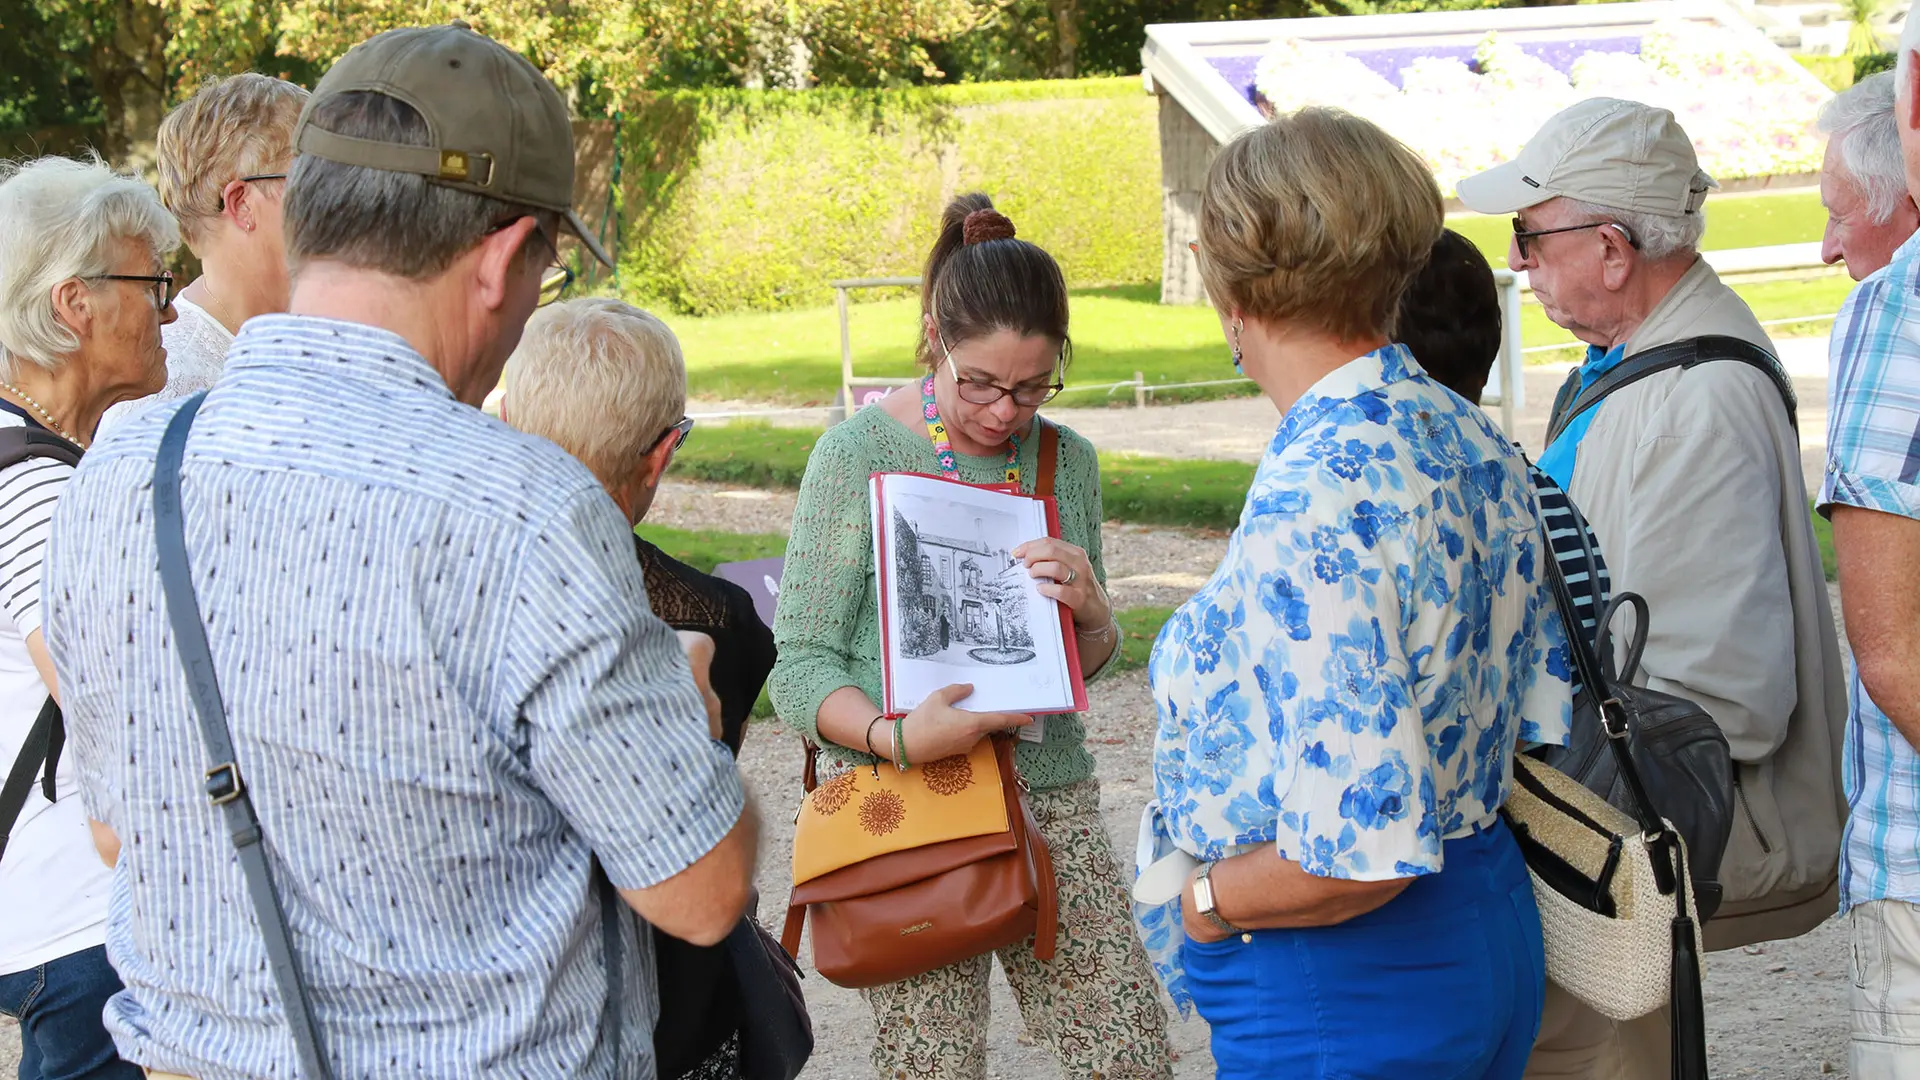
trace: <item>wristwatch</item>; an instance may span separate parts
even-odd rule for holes
[[[1193,880],[1195,912],[1224,934],[1233,935],[1246,933],[1243,929],[1230,923],[1218,914],[1210,874],[1216,863],[1208,862],[1200,867]]]

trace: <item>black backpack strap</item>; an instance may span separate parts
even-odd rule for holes
[[[1576,366],[1568,375],[1557,392],[1549,416],[1549,428],[1556,433],[1561,427],[1561,417],[1572,404],[1581,389],[1581,376],[1580,367]]]
[[[64,743],[63,715],[51,695],[45,701],[0,789],[0,858],[4,856],[10,832],[23,811],[36,775],[40,776],[43,795],[48,802],[56,801],[57,791],[55,778]],[[26,426],[0,427],[0,470],[34,458],[46,458],[77,467],[83,451],[77,446],[41,428]]]
[[[73,443],[40,428],[22,426],[16,427],[0,427],[0,470],[33,458],[45,458],[62,462],[70,466],[77,466],[83,451]]]
[[[64,742],[64,731],[61,710],[50,695],[45,701],[0,789],[0,858],[3,858],[11,830],[23,811],[37,775],[41,776],[42,794],[49,803],[55,801],[57,796],[55,777]]]
[[[1763,372],[1774,382],[1787,409],[1790,423],[1797,429],[1797,399],[1790,380],[1776,358],[1771,354],[1747,341],[1725,336],[1705,336],[1650,349],[1626,358],[1598,379],[1562,409],[1558,400],[1547,440],[1549,445],[1558,438],[1573,419],[1591,409],[1612,393],[1654,374],[1673,368],[1689,368],[1711,361],[1735,361],[1745,363]]]

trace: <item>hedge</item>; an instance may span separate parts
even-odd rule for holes
[[[1897,54],[1893,52],[1874,52],[1853,56],[1853,81],[1858,82],[1877,72],[1893,70],[1896,66]]]
[[[895,90],[689,91],[662,93],[625,116],[619,135],[623,156],[621,290],[635,299],[693,314],[817,305],[831,299],[830,278],[916,275],[946,199],[971,189],[988,191],[1026,237],[1050,249],[1075,287],[1156,280],[1161,260],[1159,152],[1155,101],[1133,77],[1068,81],[977,84]]]
[[[1848,89],[1854,82],[1857,59],[1849,56],[1832,56],[1801,54],[1793,54],[1793,58],[1829,88],[1837,93]]]

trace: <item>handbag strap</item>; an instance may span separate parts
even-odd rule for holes
[[[1054,496],[1059,442],[1058,427],[1049,421],[1036,415],[1036,421],[1041,429],[1038,450],[1038,469],[1034,490],[1035,495],[1044,498]]]
[[[0,789],[0,858],[4,858],[10,832],[23,811],[37,775],[41,778],[43,796],[50,803],[57,799],[56,774],[64,743],[64,731],[61,709],[50,695],[45,701]]]
[[[205,397],[205,391],[189,397],[168,424],[157,453],[153,490],[156,547],[164,599],[179,661],[185,674],[194,715],[212,765],[206,770],[205,790],[210,803],[221,811],[237,855],[302,1071],[307,1080],[328,1080],[331,1076],[309,1000],[291,944],[289,928],[272,880],[261,826],[235,755],[225,710],[191,578],[185,544],[180,472],[190,428]]]
[[[1606,677],[1593,645],[1581,632],[1581,623],[1570,591],[1543,524],[1541,534],[1551,590],[1564,627],[1572,663],[1586,693],[1592,697],[1608,743],[1630,795],[1631,812],[1647,841],[1651,842],[1666,830],[1665,824],[1654,810],[1642,780],[1629,752],[1628,740],[1630,720],[1617,696],[1612,691],[1613,682]],[[1607,612],[1608,618],[1620,603],[1621,597],[1616,597]]]

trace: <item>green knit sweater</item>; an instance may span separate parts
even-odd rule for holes
[[[768,685],[772,702],[784,722],[821,744],[828,760],[863,764],[873,760],[866,752],[831,745],[818,735],[817,716],[821,703],[839,687],[855,686],[876,702],[882,701],[881,648],[868,482],[873,472],[940,473],[926,430],[913,431],[878,407],[868,407],[828,430],[814,447],[799,493],[773,630],[779,654]],[[1106,581],[1100,546],[1102,512],[1097,458],[1090,442],[1062,426],[1054,485],[1063,539],[1087,550],[1098,580]],[[1018,742],[1015,761],[1030,786],[1039,790],[1060,788],[1092,776],[1094,761],[1084,746],[1085,726],[1077,714],[1047,716],[1044,743]],[[956,454],[959,480],[981,484],[1004,483],[1005,456],[977,457]],[[1022,489],[1031,492],[1037,470],[1037,438],[1023,439],[1018,459]]]

